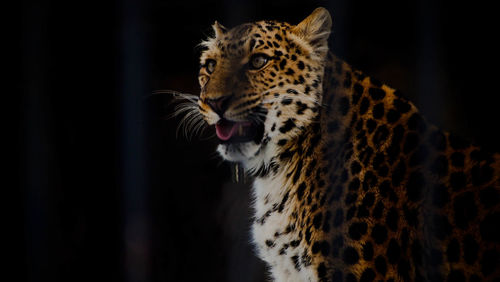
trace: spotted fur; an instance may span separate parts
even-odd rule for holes
[[[422,117],[416,108],[397,91],[353,68],[329,52],[327,42],[331,27],[330,15],[325,9],[319,8],[297,26],[275,21],[263,21],[241,25],[229,30],[218,24],[214,24],[215,36],[202,43],[206,48],[201,57],[199,110],[208,124],[213,125],[223,118],[235,121],[255,121],[263,124],[264,132],[261,139],[242,143],[223,143],[217,149],[225,160],[241,163],[247,172],[255,176],[253,191],[255,212],[252,233],[258,255],[268,264],[271,277],[279,281],[489,281],[500,278],[500,207],[499,202],[500,176],[500,156],[485,151],[433,126]],[[261,53],[270,59],[263,68],[256,70],[249,68],[250,56]],[[217,112],[209,104],[223,98],[226,106]],[[209,61],[216,66],[209,72],[206,66]]]

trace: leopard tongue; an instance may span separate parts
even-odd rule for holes
[[[223,141],[227,141],[228,140],[235,135],[242,135],[243,133],[243,128],[247,126],[250,126],[252,124],[249,122],[233,122],[225,120],[220,120],[216,125],[216,133],[219,139]]]
[[[219,139],[224,141],[228,140],[237,132],[239,124],[238,123],[224,122],[220,122],[216,124],[216,133]]]

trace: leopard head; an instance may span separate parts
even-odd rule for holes
[[[220,143],[217,150],[223,158],[229,161],[240,162],[250,170],[270,162],[273,157],[277,155],[284,142],[296,138],[314,119],[318,114],[321,101],[324,64],[328,51],[328,39],[331,28],[331,16],[325,8],[319,8],[297,25],[273,21],[262,21],[244,24],[228,29],[216,22],[213,26],[214,36],[201,43],[205,48],[201,55],[200,64],[199,81],[201,88],[200,98],[198,102],[200,112],[207,123],[214,126]]]

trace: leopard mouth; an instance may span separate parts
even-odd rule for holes
[[[256,123],[248,121],[240,122],[236,122],[225,119],[222,119],[217,122],[215,126],[216,130],[216,134],[219,139],[221,143],[241,143],[253,141],[258,144],[262,140],[264,131],[264,125],[261,123]]]

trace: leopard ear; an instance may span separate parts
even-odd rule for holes
[[[215,38],[219,38],[226,33],[227,29],[222,25],[219,22],[215,21],[215,22],[212,26],[213,29],[215,34]]]
[[[326,8],[320,7],[314,10],[310,15],[292,29],[295,34],[309,43],[312,47],[327,47],[327,41],[331,31],[332,24],[332,20],[330,14]]]

